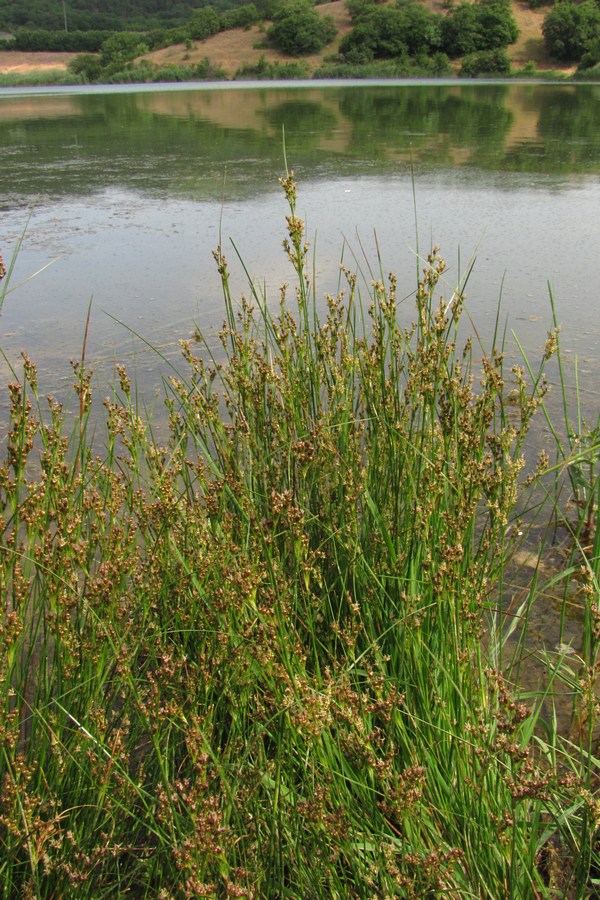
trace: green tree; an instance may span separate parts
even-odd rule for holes
[[[255,3],[246,3],[225,12],[221,16],[221,26],[222,30],[236,28],[246,28],[260,21],[261,17]]]
[[[509,75],[511,70],[510,61],[506,52],[504,49],[497,49],[483,51],[467,56],[462,65],[460,72],[460,77],[473,78],[482,75]]]
[[[275,14],[273,24],[267,33],[269,41],[287,55],[298,56],[318,52],[335,37],[336,29],[333,20],[330,16],[321,17],[307,0],[291,0],[280,7]]]
[[[359,16],[356,25],[350,34],[343,39],[340,45],[340,52],[348,62],[368,62],[374,59],[400,58],[406,55],[416,56],[421,53],[437,52],[441,44],[441,16],[434,14],[420,4],[404,0],[395,7],[376,7],[370,4]]]
[[[81,76],[85,82],[94,82],[100,78],[103,70],[101,59],[96,54],[80,54],[68,63],[68,69],[75,74]]]
[[[451,57],[455,57],[475,52],[479,47],[479,25],[477,7],[472,3],[462,3],[459,7],[451,11],[442,24],[442,41],[445,52]]]
[[[596,67],[600,61],[600,35],[597,36],[590,41],[587,47],[586,52],[582,55],[578,69],[580,71]]]
[[[26,52],[37,51],[91,52],[98,52],[102,45],[107,39],[107,31],[76,31],[72,32],[22,29],[17,32],[14,39],[12,49]]]
[[[600,38],[600,8],[594,0],[585,0],[579,4],[566,1],[557,4],[544,20],[543,25],[544,42],[548,53],[555,59],[568,62],[579,61],[587,52],[591,52]]]
[[[189,34],[192,40],[203,40],[220,31],[221,27],[221,18],[218,12],[210,5],[195,11],[189,26]]]
[[[474,3],[464,2],[442,20],[441,30],[443,49],[451,57],[461,56],[480,51],[502,48],[515,41],[518,35],[518,29],[508,0],[480,0]]]
[[[371,11],[378,3],[382,3],[384,0],[346,0],[346,8],[349,13],[353,23],[357,22],[362,16]]]
[[[517,40],[519,32],[509,0],[480,0],[478,5],[480,33],[482,37],[482,50],[491,50],[504,48]]]
[[[101,60],[104,67],[118,68],[136,57],[148,52],[149,48],[145,42],[142,35],[128,32],[124,32],[115,34],[102,43],[101,52]]]

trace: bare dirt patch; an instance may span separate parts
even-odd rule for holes
[[[543,21],[548,12],[548,8],[531,9],[527,2],[514,1],[511,8],[519,30],[519,37],[515,43],[507,48],[508,55],[515,69],[522,68],[528,61],[532,61],[539,70],[549,69],[558,70],[558,66],[548,58],[545,49],[542,28]]]
[[[62,52],[31,52],[9,51],[0,51],[0,72],[7,73],[28,73],[34,71],[53,69],[65,70],[70,60],[78,54]]]

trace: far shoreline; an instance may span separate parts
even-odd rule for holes
[[[15,88],[78,88],[105,87],[114,88],[120,86],[138,88],[145,85],[152,89],[159,85],[173,85],[182,89],[185,85],[197,87],[204,84],[219,85],[236,85],[277,84],[281,82],[298,86],[305,84],[346,83],[417,83],[421,82],[447,84],[475,82],[480,83],[506,81],[512,83],[520,80],[528,82],[576,83],[576,66],[548,68],[544,65],[529,74],[523,73],[522,68],[516,68],[513,75],[496,78],[483,76],[479,78],[462,78],[457,75],[439,78],[422,75],[402,78],[368,77],[343,78],[237,79],[233,77],[212,80],[168,81],[145,81],[126,83],[95,82],[87,83],[66,80],[69,74],[68,63],[81,54],[74,53],[43,51],[29,52],[0,50],[0,90]],[[586,79],[581,79],[586,83],[599,83]],[[39,76],[39,84],[35,79]]]

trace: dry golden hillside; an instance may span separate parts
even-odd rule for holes
[[[9,51],[0,51],[0,73],[28,73],[34,71],[43,71],[53,69],[65,69],[69,61],[78,54],[59,52],[31,52]]]
[[[158,64],[175,63],[193,63],[208,58],[212,64],[219,67],[231,78],[241,66],[256,64],[262,56],[268,61],[287,62],[290,58],[272,48],[262,48],[255,46],[265,41],[265,35],[258,25],[248,29],[235,29],[217,34],[201,42],[196,42],[191,50],[186,50],[184,45],[175,45],[149,54],[146,58]],[[325,57],[334,54],[342,38],[351,28],[351,22],[343,0],[335,0],[335,2],[324,4],[316,8],[321,15],[331,15],[338,30],[335,40],[320,53],[301,58],[311,71],[317,68]]]

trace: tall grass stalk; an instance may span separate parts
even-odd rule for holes
[[[596,704],[593,688],[597,637],[598,531],[587,571],[587,681],[574,673],[575,690],[588,702],[578,733],[561,736],[541,710],[555,678],[568,679],[569,656],[562,657],[543,692],[526,700],[497,663],[502,642],[499,587],[511,554],[511,526],[521,491],[524,437],[545,390],[542,372],[528,381],[522,368],[506,374],[501,350],[493,345],[476,366],[470,342],[455,342],[464,299],[457,289],[450,305],[438,292],[445,263],[434,249],[419,277],[413,325],[398,325],[395,276],[376,278],[366,288],[344,267],[344,285],[319,317],[293,175],[281,179],[289,207],[285,247],[296,281],[282,288],[276,311],[253,282],[239,305],[234,299],[222,247],[215,252],[226,304],[220,356],[203,343],[182,342],[184,365],[167,379],[168,440],[159,446],[138,408],[135,391],[123,367],[107,410],[106,448],[98,457],[86,427],[92,401],[85,357],[74,367],[81,414],[70,438],[62,407],[50,398],[43,413],[34,363],[24,357],[23,376],[9,385],[10,421],[0,479],[3,512],[0,575],[3,596],[0,699],[0,889],[5,897],[428,897],[586,897],[599,861],[595,840],[599,811],[592,774],[596,759],[591,736]],[[522,615],[534,602],[535,583]]]
[[[23,284],[40,274],[56,261],[52,260],[35,272],[29,275],[16,285],[10,285],[14,276],[14,270],[21,247],[26,234],[32,212],[31,211],[25,226],[19,236],[7,266],[2,256],[0,256],[0,314],[2,311],[4,303],[7,296]]]

